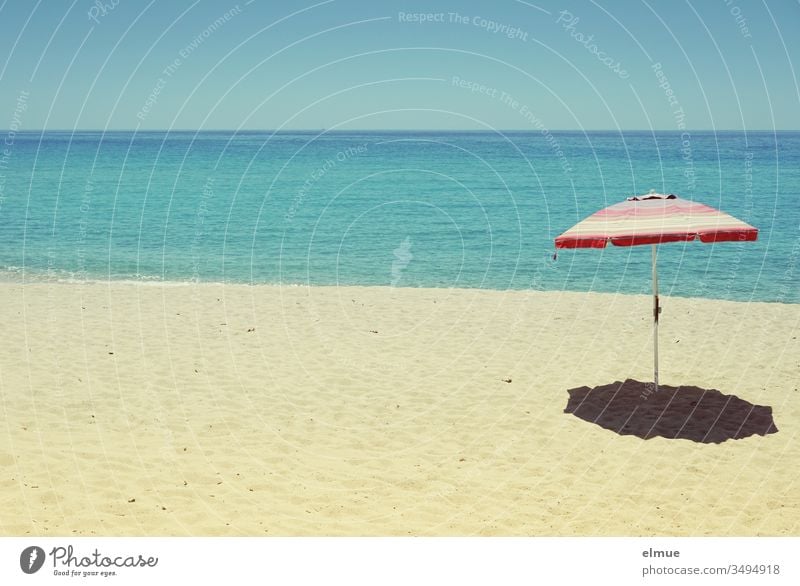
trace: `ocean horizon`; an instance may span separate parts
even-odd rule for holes
[[[540,131],[423,130],[167,131],[31,131],[10,133],[0,156],[0,278],[7,281],[55,281],[117,280],[309,285],[342,285],[591,291],[650,294],[650,247],[555,252],[553,239],[582,218],[625,197],[654,190],[713,205],[759,228],[758,242],[676,243],[659,246],[659,281],[661,294],[731,300],[800,303],[800,154],[800,132],[790,131]]]

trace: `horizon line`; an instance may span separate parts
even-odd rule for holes
[[[426,128],[408,129],[400,128],[340,129],[313,128],[291,129],[252,128],[242,129],[225,128],[213,129],[178,128],[174,129],[160,128],[143,129],[131,128],[98,129],[88,128],[75,129],[60,128],[40,129],[0,129],[0,133],[37,133],[56,132],[71,133],[90,132],[99,133],[122,132],[232,132],[236,133],[249,132],[294,133],[300,132],[307,133],[385,132],[409,132],[492,133],[542,133],[541,129],[525,129],[521,128],[503,129],[462,129]],[[663,133],[705,132],[709,133],[732,132],[744,133],[749,132],[767,133],[786,132],[800,132],[800,128],[774,129],[697,128],[692,129],[563,129],[547,129],[547,132],[575,132],[579,133],[614,132]]]

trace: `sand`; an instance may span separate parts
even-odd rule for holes
[[[559,292],[108,283],[1,283],[0,394],[0,532],[4,535],[579,535],[800,535],[800,306],[665,298],[660,332],[662,384],[696,393],[670,410],[670,401],[650,399],[643,383],[652,380],[650,297]],[[616,402],[590,389],[628,380]],[[595,414],[565,411],[572,396]]]

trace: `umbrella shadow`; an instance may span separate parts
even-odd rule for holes
[[[756,405],[732,395],[726,395],[717,390],[688,386],[676,387],[660,385],[657,394],[652,391],[652,384],[629,379],[591,388],[585,386],[568,390],[569,398],[565,412],[622,435],[633,435],[644,440],[659,436],[670,439],[686,439],[700,443],[721,443],[730,439],[740,439],[755,435],[766,435],[778,432],[769,406]]]

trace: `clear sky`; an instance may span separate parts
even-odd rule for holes
[[[43,129],[491,129],[800,129],[800,2],[793,0],[642,0],[602,1],[496,0],[477,1],[283,0],[0,0],[0,128]]]

